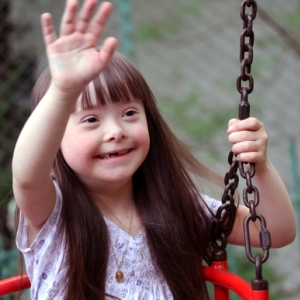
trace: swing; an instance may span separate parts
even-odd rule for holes
[[[256,187],[252,183],[252,179],[255,174],[255,165],[250,163],[249,171],[245,171],[244,164],[235,159],[233,152],[230,152],[228,158],[230,169],[225,175],[224,181],[225,187],[222,199],[222,204],[218,210],[214,219],[214,236],[212,256],[212,265],[204,268],[205,279],[214,284],[214,295],[216,300],[229,300],[229,289],[245,300],[269,300],[268,280],[262,277],[262,264],[267,261],[271,244],[271,240],[270,233],[267,229],[265,220],[263,216],[256,213],[256,208],[259,203],[259,193]],[[238,185],[239,178],[237,174],[238,168],[241,176],[246,180],[246,186],[243,191],[243,201],[245,205],[249,210],[249,214],[244,221],[244,231],[246,255],[249,261],[255,264],[256,277],[252,280],[251,285],[243,279],[228,271],[226,248],[227,244],[227,239],[232,229],[236,212],[233,195]],[[251,65],[253,61],[253,56],[254,34],[252,29],[253,21],[256,17],[257,9],[256,1],[252,0],[243,0],[240,11],[240,15],[243,22],[243,29],[240,38],[240,51],[241,73],[236,82],[237,89],[241,96],[239,107],[239,119],[242,120],[248,118],[250,114],[250,106],[248,100],[248,96],[253,90],[253,78],[251,75]],[[263,251],[263,255],[257,253],[254,258],[251,252],[250,234],[249,225],[250,221],[255,222],[258,220],[261,224],[260,241],[260,245]],[[253,194],[254,201],[248,199],[248,194]],[[246,7],[251,8],[251,13],[246,13]],[[248,87],[242,86],[242,82],[248,82]],[[246,51],[248,54],[246,58]]]
[[[245,171],[243,163],[234,158],[234,154],[230,152],[228,158],[230,169],[225,175],[224,181],[225,187],[222,199],[222,203],[215,216],[213,222],[212,263],[210,266],[202,266],[206,281],[211,282],[214,287],[214,299],[219,300],[229,300],[229,289],[245,300],[269,300],[268,281],[262,275],[262,264],[268,259],[271,243],[270,234],[266,227],[266,222],[263,216],[256,213],[256,208],[259,203],[259,194],[257,188],[253,186],[251,180],[255,173],[255,168],[254,164],[250,164],[250,171]],[[239,178],[237,174],[238,168],[241,176],[246,180],[246,186],[243,192],[243,200],[246,207],[249,208],[249,214],[244,221],[244,230],[246,255],[249,261],[255,264],[256,277],[252,280],[251,285],[240,277],[228,271],[227,256],[226,249],[227,243],[227,239],[232,229],[236,213],[236,209],[233,196],[238,185]],[[253,90],[253,78],[251,75],[251,66],[253,59],[253,54],[254,34],[252,28],[253,21],[256,17],[257,9],[256,1],[252,0],[243,0],[241,6],[240,15],[243,22],[243,30],[240,37],[240,51],[241,73],[236,82],[238,92],[241,94],[241,98],[239,108],[239,119],[245,119],[249,117],[250,113],[250,106],[248,102],[248,96]],[[27,275],[21,275],[5,279],[0,281],[0,297],[16,292],[30,288],[31,284]],[[263,251],[263,255],[257,254],[254,258],[251,252],[251,247],[249,229],[249,221],[256,222],[257,220],[261,223],[260,242]],[[254,200],[248,200],[248,195],[253,193]],[[242,82],[248,81],[248,87],[242,86]],[[246,13],[246,7],[251,8],[251,13]],[[244,56],[248,52],[247,58]]]

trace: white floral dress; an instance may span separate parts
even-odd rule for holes
[[[145,229],[143,227],[140,231],[134,238],[110,221],[105,218],[111,238],[111,248],[107,272],[106,287],[106,292],[123,300],[151,300],[174,299],[162,274],[155,268],[147,245]],[[64,299],[65,287],[66,262],[65,239],[65,234],[61,224],[61,216],[62,199],[60,191],[56,184],[57,194],[57,199],[55,207],[51,215],[32,244],[28,248],[27,222],[23,215],[21,214],[16,240],[17,246],[24,256],[27,272],[32,284],[31,295],[31,300],[53,300]],[[125,258],[120,270],[124,273],[124,282],[118,283],[115,278],[115,274],[118,269],[118,264],[122,259],[126,249]],[[205,200],[214,212],[220,204],[220,202],[205,196]]]

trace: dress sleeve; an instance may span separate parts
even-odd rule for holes
[[[45,300],[64,299],[64,295],[65,275],[67,270],[66,259],[66,243],[64,227],[61,216],[62,212],[62,195],[57,183],[54,181],[56,192],[56,201],[54,209],[35,239],[31,245],[28,245],[28,224],[26,219],[21,212],[20,215],[19,227],[17,232],[16,243],[18,248],[23,254],[27,273],[31,282],[31,299],[41,299]]]
[[[213,214],[214,215],[216,214],[219,207],[222,203],[221,202],[206,195],[202,195],[204,194],[201,195],[206,204],[210,210]],[[209,216],[210,214],[208,210]]]
[[[55,180],[54,183],[56,190],[56,202],[53,210],[47,221],[45,223],[37,236],[30,246],[28,243],[28,223],[21,211],[20,213],[19,224],[16,237],[16,244],[18,249],[23,253],[32,252],[36,253],[40,249],[43,244],[45,240],[51,232],[53,233],[56,229],[60,227],[61,223],[61,217],[60,219],[62,204],[62,199],[61,192]]]

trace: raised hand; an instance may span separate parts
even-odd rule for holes
[[[263,124],[255,118],[250,118],[240,121],[236,119],[229,120],[229,127],[227,131],[229,135],[229,140],[232,145],[233,143],[232,149],[233,153],[237,154],[238,159],[244,162],[252,162],[257,164],[257,168],[263,167],[267,160],[267,148],[268,138]]]
[[[104,69],[114,52],[117,42],[115,38],[107,38],[103,43],[99,51],[96,50],[97,44],[112,10],[112,4],[108,2],[103,2],[92,18],[98,0],[85,0],[79,12],[77,13],[78,4],[77,0],[67,0],[64,12],[61,20],[59,37],[55,34],[52,17],[49,13],[42,14],[41,19],[42,29],[52,78],[52,82],[59,91],[73,94],[80,93],[84,87]]]

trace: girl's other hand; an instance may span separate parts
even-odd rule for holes
[[[267,161],[267,151],[268,137],[264,127],[264,124],[255,118],[248,118],[244,120],[233,119],[229,121],[227,133],[229,134],[229,141],[232,145],[232,152],[236,154],[238,159],[243,162],[251,162],[257,164],[256,170],[262,168],[266,165]]]
[[[111,3],[107,2],[103,2],[92,18],[98,0],[85,0],[79,12],[77,14],[78,0],[67,0],[64,12],[61,20],[59,37],[57,37],[55,32],[51,14],[46,13],[41,16],[42,29],[52,78],[52,84],[61,92],[71,93],[79,95],[83,88],[104,69],[114,52],[117,42],[116,38],[107,38],[103,43],[99,51],[96,50],[98,40],[102,33],[113,7]]]

